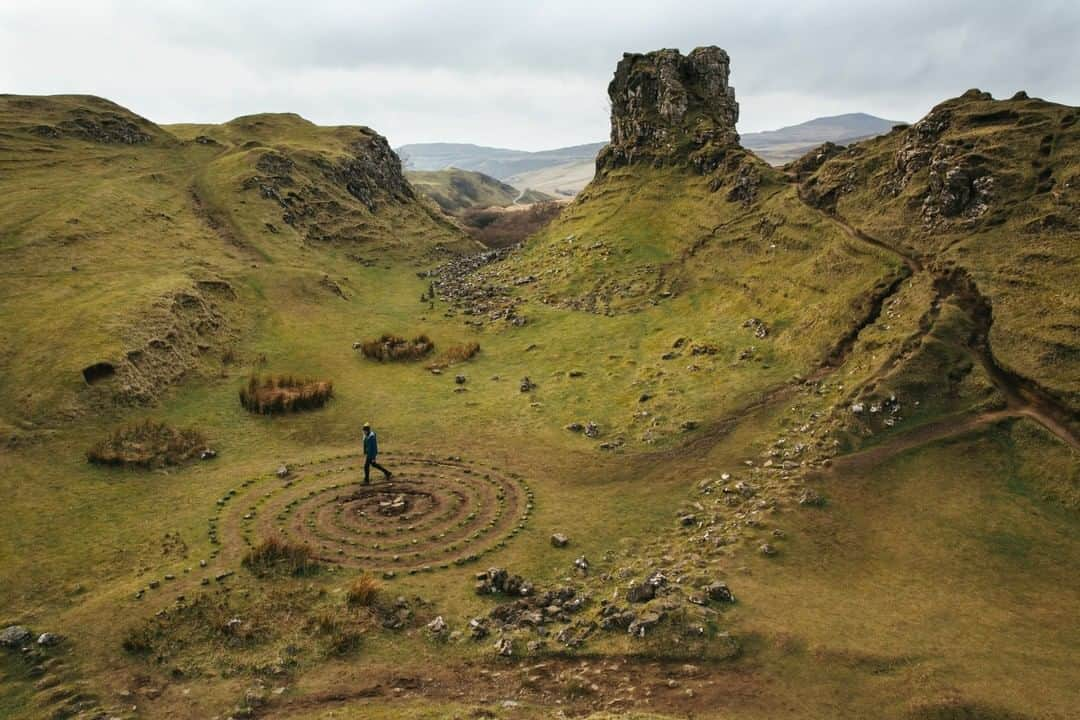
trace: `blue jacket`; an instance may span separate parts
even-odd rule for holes
[[[366,457],[372,459],[376,458],[378,453],[378,447],[376,434],[373,430],[363,439],[363,449]]]

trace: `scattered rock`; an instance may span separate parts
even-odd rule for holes
[[[628,627],[628,632],[632,635],[639,637],[644,637],[646,633],[654,628],[660,623],[663,618],[662,613],[655,611],[646,611],[632,621]]]
[[[512,575],[504,568],[493,567],[486,571],[477,574],[475,588],[476,594],[501,594],[524,597],[533,594],[534,586],[519,575]]]
[[[426,625],[426,628],[431,635],[438,638],[442,638],[448,633],[448,626],[443,617],[440,615]]]
[[[562,548],[566,547],[569,543],[569,538],[564,534],[560,533],[556,533],[551,536],[551,545],[557,548]]]
[[[717,581],[709,584],[704,589],[706,594],[709,599],[715,602],[723,602],[730,603],[735,602],[735,598],[733,594],[725,583]]]
[[[475,640],[480,640],[487,636],[489,632],[486,620],[481,617],[477,617],[470,620],[468,624],[471,636]]]
[[[509,657],[513,655],[513,644],[511,638],[501,638],[494,643],[494,648],[497,655],[503,657]]]
[[[464,385],[467,381],[466,375],[460,375],[460,374],[455,377],[455,383],[459,385]]]
[[[527,376],[522,378],[520,385],[520,390],[523,394],[533,390],[538,386]]]
[[[759,548],[759,552],[764,556],[770,557],[776,555],[777,551],[775,547],[768,543],[763,543]]]
[[[18,648],[30,642],[33,636],[29,630],[22,626],[13,625],[7,627],[2,631],[0,631],[0,646],[10,648]]]
[[[209,448],[205,448],[200,452],[199,456],[201,460],[208,460],[216,458],[217,454],[216,450]]]
[[[282,479],[289,476],[291,472],[290,468],[285,464],[281,464],[276,471],[277,477]]]
[[[595,438],[599,436],[600,432],[599,426],[595,422],[589,421],[586,425],[584,429],[584,433],[587,437],[591,438]]]

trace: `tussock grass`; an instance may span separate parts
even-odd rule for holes
[[[251,412],[261,414],[272,414],[303,411],[322,407],[333,395],[333,383],[325,380],[300,379],[289,375],[269,375],[263,378],[253,373],[245,387],[240,390],[239,397],[242,406]]]
[[[271,536],[249,551],[242,561],[243,565],[251,570],[256,576],[281,575],[291,575],[295,576],[311,574],[320,569],[309,545],[293,543],[279,536]]]
[[[367,358],[381,361],[409,361],[421,359],[435,350],[435,344],[426,334],[420,334],[410,341],[400,336],[389,334],[385,334],[378,338],[361,342],[360,352]]]
[[[147,468],[181,464],[195,457],[207,444],[203,435],[195,429],[178,429],[159,422],[147,420],[141,423],[118,429],[110,436],[92,446],[87,452],[87,461],[96,464]]]
[[[459,363],[466,362],[476,356],[480,351],[480,343],[473,341],[456,344],[447,347],[436,360],[427,366],[430,369],[441,369]]]
[[[382,589],[381,583],[371,576],[363,575],[354,580],[348,589],[346,595],[346,601],[351,606],[366,607],[370,607],[374,605]]]

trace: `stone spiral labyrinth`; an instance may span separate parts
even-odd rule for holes
[[[338,456],[300,465],[290,465],[290,473],[282,479],[272,474],[246,480],[217,501],[215,515],[209,519],[209,540],[215,547],[213,554],[243,552],[268,537],[281,536],[292,542],[309,544],[320,561],[394,576],[399,573],[428,572],[478,560],[482,555],[505,546],[506,541],[523,529],[532,509],[532,492],[521,477],[454,457],[442,459],[421,455],[383,454],[379,459],[395,474],[389,482],[373,470],[371,485],[362,485],[362,460],[356,455]]]

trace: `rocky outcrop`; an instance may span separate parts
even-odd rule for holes
[[[600,174],[611,168],[638,162],[661,164],[690,161],[700,172],[709,173],[718,166],[726,150],[739,145],[735,126],[739,116],[733,88],[729,84],[729,57],[725,51],[715,46],[697,48],[684,57],[678,50],[666,49],[643,54],[623,54],[608,89],[611,106],[611,143],[598,155],[597,168]]]
[[[362,239],[364,222],[358,212],[377,213],[386,206],[407,204],[415,201],[416,195],[404,175],[400,161],[384,137],[366,128],[357,128],[357,137],[348,143],[340,155],[296,151],[284,146],[269,148],[260,153],[254,167],[257,173],[243,180],[244,190],[257,190],[263,199],[276,203],[282,210],[282,222],[298,230],[310,242],[349,242]]]

